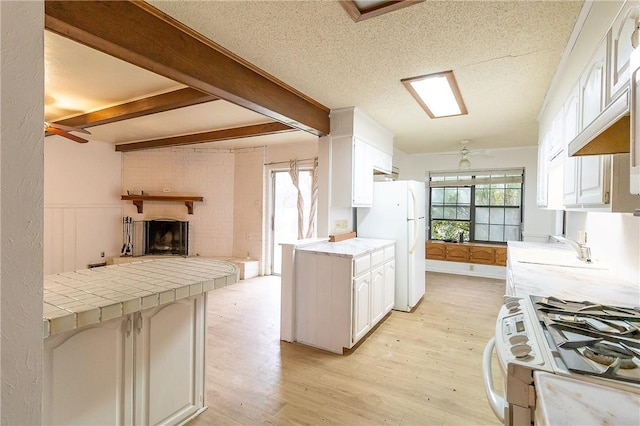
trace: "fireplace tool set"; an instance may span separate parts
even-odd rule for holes
[[[121,255],[126,256],[132,256],[133,254],[132,236],[133,226],[133,218],[126,215],[123,219],[123,244],[121,252]]]

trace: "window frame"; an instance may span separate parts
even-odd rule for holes
[[[451,219],[439,218],[434,220],[453,222],[467,222],[469,229],[465,236],[465,241],[492,244],[506,245],[505,234],[508,226],[517,226],[518,241],[522,241],[522,231],[524,211],[524,168],[517,168],[513,169],[494,169],[441,172],[432,172],[428,174],[428,228],[427,239],[433,240],[433,190],[437,188],[470,188],[470,197],[469,204],[458,204],[458,198],[455,204],[446,204],[443,191],[442,209],[447,206],[464,207],[469,207],[469,219]],[[491,209],[499,208],[503,210],[502,217],[502,241],[491,240],[491,228],[487,228],[487,239],[476,239],[477,208],[488,208],[487,226],[491,227]],[[503,204],[499,205],[492,205],[490,201],[486,204],[477,204],[477,186],[504,184]],[[519,205],[505,205],[507,191],[509,184],[519,184]],[[519,209],[518,225],[507,224],[506,218],[508,209]],[[434,239],[438,241],[449,241],[449,239]]]

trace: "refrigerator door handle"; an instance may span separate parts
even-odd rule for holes
[[[412,189],[409,186],[409,192],[413,201],[414,215],[413,219],[415,223],[414,224],[414,236],[412,244],[409,250],[409,254],[413,254],[417,243],[419,238],[418,215],[418,208],[415,195]]]

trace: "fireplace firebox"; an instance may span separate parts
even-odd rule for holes
[[[188,244],[189,222],[169,219],[157,219],[155,220],[147,220],[134,223],[134,234],[133,236],[134,242],[133,256],[148,255],[173,255],[188,256]]]

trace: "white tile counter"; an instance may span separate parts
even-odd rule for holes
[[[612,268],[597,261],[590,265],[578,260],[575,252],[571,247],[557,243],[548,243],[508,242],[508,281],[512,281],[515,288],[515,295],[521,297],[529,295],[548,296],[553,296],[564,299],[581,301],[586,300],[599,303],[616,304],[626,306],[640,306],[640,276],[636,281],[620,276]]]
[[[45,276],[44,281],[43,338],[70,330],[106,321],[236,283],[239,279],[239,268],[233,264],[224,261],[193,257],[189,258],[151,259],[141,261]]]
[[[535,425],[565,425],[569,426],[578,425],[640,425],[640,394],[599,385],[544,372],[535,372],[537,403],[535,421]]]

